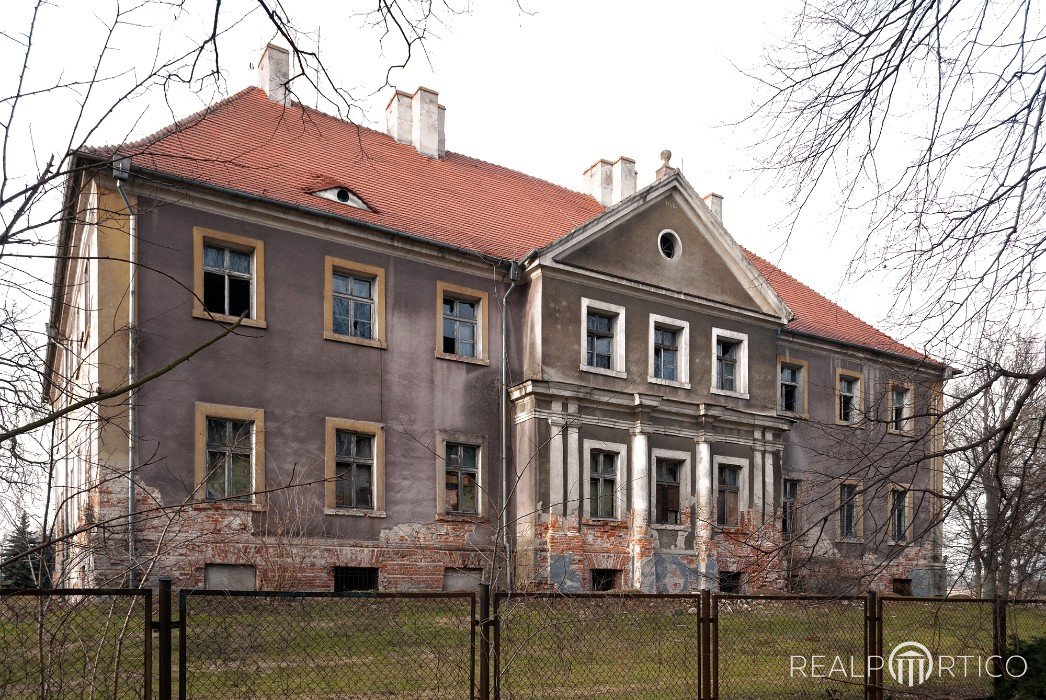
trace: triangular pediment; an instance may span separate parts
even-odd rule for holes
[[[786,323],[792,316],[787,306],[749,260],[744,252],[682,176],[675,175],[663,181],[657,182],[608,210],[601,216],[543,250],[543,261],[650,286],[662,288],[738,308],[774,316]],[[661,239],[663,234],[673,241],[670,258],[663,250]]]

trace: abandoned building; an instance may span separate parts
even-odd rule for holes
[[[148,582],[167,574],[179,585],[223,588],[435,590],[467,588],[484,578],[499,586],[566,591],[624,588],[651,591],[816,589],[850,580],[856,586],[929,594],[944,587],[938,509],[940,427],[934,420],[948,368],[871,327],[737,243],[725,228],[722,196],[698,194],[665,152],[654,180],[640,188],[634,161],[623,157],[590,165],[575,191],[448,150],[444,135],[446,112],[435,91],[395,92],[387,106],[387,134],[298,105],[287,88],[288,52],[270,45],[260,61],[260,82],[142,141],[81,152],[69,178],[49,331],[47,397],[57,409],[172,366],[134,391],[67,414],[58,426],[61,466],[53,491],[66,539],[56,557],[61,584],[77,586]]]

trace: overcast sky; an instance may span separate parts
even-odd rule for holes
[[[724,223],[737,240],[869,321],[888,329],[888,297],[876,277],[845,284],[844,273],[860,236],[836,232],[832,202],[814,203],[795,231],[783,224],[790,212],[786,194],[769,179],[754,179],[751,148],[759,139],[755,125],[735,125],[752,107],[757,84],[741,72],[760,68],[762,53],[789,31],[787,16],[800,2],[695,3],[647,2],[565,2],[486,0],[449,19],[426,44],[428,55],[415,55],[407,68],[393,72],[392,82],[410,92],[420,83],[437,90],[446,109],[447,149],[523,171],[578,190],[583,170],[598,158],[632,157],[637,161],[640,187],[652,181],[662,148],[673,151],[673,161],[702,195],[713,190],[724,195]],[[351,90],[362,110],[355,116],[367,125],[382,129],[391,87],[378,92],[389,64],[403,58],[400,44],[388,42],[386,55],[379,54],[376,31],[366,29],[344,6],[369,7],[372,3],[296,2],[285,2],[300,30],[318,31],[320,55],[336,80]],[[40,10],[42,30],[34,48],[31,77],[38,87],[48,87],[90,66],[76,55],[88,56],[103,36],[115,2],[58,0]],[[104,64],[110,74],[150,62],[159,39],[166,48],[211,21],[214,3],[188,0],[186,12],[175,23],[170,8],[133,17],[142,25],[113,39],[118,49]],[[222,38],[220,60],[227,94],[256,82],[255,63],[274,31],[253,2],[229,0],[222,5],[226,25],[240,12],[248,15]],[[98,145],[142,136],[202,107],[198,96],[175,89],[166,103],[158,92],[115,114],[90,140]],[[26,103],[22,116],[32,129],[19,140],[27,171],[50,150],[62,150],[56,136],[67,131],[71,115],[69,91]],[[1,87],[11,89],[20,47],[10,41],[0,43]],[[25,26],[34,3],[20,0],[9,6],[8,27]],[[94,90],[116,90],[117,79]],[[298,85],[306,102],[306,86]]]

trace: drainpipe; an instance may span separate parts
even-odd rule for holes
[[[129,237],[128,330],[128,384],[132,385],[137,380],[137,352],[136,348],[137,332],[137,284],[136,280],[138,249],[137,226],[137,217],[124,188],[124,184],[130,177],[130,159],[125,157],[114,161],[112,174],[116,181],[116,186],[127,208],[129,224]],[[128,392],[127,406],[128,420],[128,463],[127,468],[128,490],[128,532],[129,588],[137,588],[136,553],[136,491],[137,447],[137,391],[131,388]]]
[[[508,405],[509,399],[507,382],[508,378],[508,348],[507,344],[508,322],[508,297],[520,279],[522,270],[528,256],[521,263],[511,262],[509,273],[510,284],[502,298],[501,339],[502,350],[501,373],[502,394],[501,407],[501,439],[500,444],[502,492],[501,517],[502,538],[506,561],[506,589],[512,592],[512,572],[511,549],[508,528],[509,524],[508,511],[509,476],[507,451],[508,435]]]

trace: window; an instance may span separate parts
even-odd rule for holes
[[[254,426],[253,421],[233,420],[207,417],[206,422],[206,465],[205,500],[249,501],[252,493],[252,483],[253,438]]]
[[[837,422],[849,424],[858,423],[861,399],[861,380],[859,376],[840,372],[837,376]]]
[[[445,484],[446,512],[469,514],[477,514],[479,501],[478,476],[478,446],[465,444],[447,443],[446,448]]]
[[[582,298],[581,359],[581,370],[625,378],[624,339],[625,309],[622,307]]]
[[[911,431],[912,405],[912,390],[908,386],[891,383],[889,392],[890,398],[889,428],[892,432],[905,433]]]
[[[327,418],[325,422],[326,441],[325,452],[325,512],[330,515],[354,515],[380,517],[384,516],[384,433],[382,424],[369,422]]]
[[[587,329],[586,364],[591,367],[606,369],[611,369],[613,357],[613,340],[614,336],[613,329],[614,321],[613,317],[590,311],[587,317]]]
[[[372,211],[360,197],[346,187],[334,187],[313,192],[314,195],[360,209],[368,211]]]
[[[590,454],[589,495],[589,518],[616,518],[615,502],[617,481],[617,453],[598,450],[593,450]]]
[[[895,488],[890,491],[890,537],[895,542],[905,542],[908,538],[910,512],[909,511],[909,490],[902,488]]]
[[[650,314],[650,344],[649,351],[650,373],[649,382],[689,388],[689,323],[654,314]]]
[[[779,380],[779,411],[803,415],[807,414],[807,393],[806,389],[807,381],[807,365],[806,361],[778,358]]]
[[[720,465],[718,470],[717,519],[717,524],[722,527],[739,527],[740,467],[731,465]]]
[[[335,507],[374,510],[373,488],[374,474],[374,436],[346,430],[336,430],[335,465]]]
[[[245,565],[215,564],[204,564],[204,588],[208,590],[253,591],[257,588],[257,578],[255,566]]]
[[[784,479],[782,491],[782,534],[795,534],[799,529],[798,506],[799,487],[800,483],[799,480],[791,479]]]
[[[334,587],[334,592],[369,591],[378,591],[379,569],[374,567],[334,567],[333,571]]]
[[[900,596],[909,597],[913,596],[912,580],[909,578],[893,578],[891,581],[892,590],[895,595]]]
[[[681,243],[677,234],[673,231],[669,229],[662,230],[658,237],[658,246],[659,250],[664,257],[669,260],[676,259],[681,251]]]
[[[263,241],[196,227],[193,231],[194,241],[194,292],[193,315],[200,318],[232,321],[245,314],[242,326],[265,327],[264,308],[264,246]]]
[[[680,480],[681,472],[684,467],[683,461],[655,458],[655,479],[656,483],[655,504],[655,521],[660,524],[678,525],[680,512]]]
[[[840,539],[857,539],[859,535],[859,497],[857,484],[847,483],[839,485],[839,506],[838,510],[839,528],[838,533]]]
[[[259,409],[203,403],[196,403],[195,408],[195,447],[194,466],[198,500],[214,501],[232,506],[251,504],[260,507],[264,500],[264,412]]]
[[[613,569],[591,569],[590,573],[591,579],[591,591],[596,592],[606,592],[614,590],[618,588],[621,575],[621,570]]]
[[[728,594],[741,594],[743,586],[743,572],[721,571],[719,575],[719,589],[721,593]]]
[[[381,268],[327,256],[325,260],[325,322],[324,335],[325,339],[383,348],[387,346],[385,340],[385,314],[384,305],[385,271]]]
[[[487,293],[437,281],[438,304],[437,357],[486,364],[486,321]]]
[[[713,377],[712,392],[748,399],[748,362],[747,335],[713,328]]]

